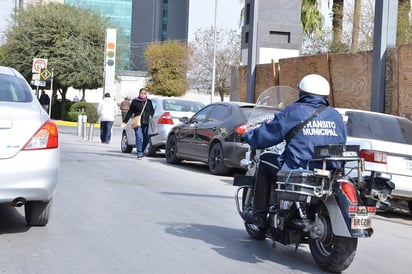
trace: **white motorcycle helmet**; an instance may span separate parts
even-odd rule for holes
[[[315,74],[311,74],[304,76],[299,83],[298,86],[299,91],[304,93],[317,95],[327,97],[330,93],[330,86],[328,81],[323,77],[319,75]]]

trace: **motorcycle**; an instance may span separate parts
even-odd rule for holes
[[[390,195],[391,190],[386,181],[382,179],[365,182],[363,176],[364,160],[360,157],[359,146],[355,145],[323,145],[315,148],[314,158],[310,160],[307,167],[294,170],[280,170],[277,174],[277,178],[272,185],[268,213],[266,217],[266,227],[262,228],[251,223],[245,222],[245,229],[251,238],[262,240],[268,238],[273,240],[273,247],[278,242],[285,245],[294,244],[296,249],[302,244],[308,244],[314,261],[324,270],[331,272],[339,272],[349,267],[355,257],[358,239],[371,237],[373,233],[372,220],[376,213],[376,204],[382,199]],[[260,154],[268,150],[281,155],[286,143],[284,142],[273,147],[262,150],[255,150],[249,149],[241,163],[247,170],[246,175],[235,175],[233,184],[238,187],[235,197],[237,211],[241,217],[244,211],[253,207],[254,178]],[[298,99],[298,91],[289,87],[275,86],[264,91],[259,97],[248,121],[247,128],[254,127],[267,120],[272,119],[274,114]],[[308,168],[311,163],[320,163],[321,168],[315,169]]]

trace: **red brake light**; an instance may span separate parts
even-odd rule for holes
[[[247,129],[247,125],[241,125],[239,126],[235,129],[235,132],[240,135],[242,135],[246,133]]]
[[[48,119],[41,127],[32,137],[28,143],[24,146],[23,150],[31,150],[46,149],[57,148],[58,146],[58,130],[57,125],[53,122],[49,120]]]
[[[173,125],[174,123],[171,115],[170,112],[165,112],[159,117],[158,122],[158,124],[168,124]]]
[[[341,182],[341,186],[342,190],[349,201],[353,204],[357,204],[357,198],[355,189],[353,185],[354,184],[352,184],[348,182]]]
[[[370,150],[361,150],[360,153],[360,157],[365,159],[365,161],[379,163],[386,164],[387,162],[387,153],[382,151]]]

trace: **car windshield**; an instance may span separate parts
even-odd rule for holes
[[[407,144],[412,144],[412,122],[405,118],[389,116],[374,115],[369,113],[357,112],[348,112],[347,130],[348,136],[362,138],[370,139]]]
[[[166,111],[175,111],[192,112],[196,112],[200,110],[204,105],[200,103],[196,102],[183,100],[167,99],[163,100],[163,109]]]
[[[31,91],[28,86],[23,79],[10,75],[0,74],[0,101],[13,102],[31,102],[33,98]]]

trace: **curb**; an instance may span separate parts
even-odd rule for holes
[[[65,121],[59,120],[51,120],[58,125],[69,126],[77,127],[78,125],[78,123],[76,122]],[[94,126],[96,128],[100,128],[100,124],[99,123],[95,123]],[[90,123],[87,123],[87,127],[90,127]]]

